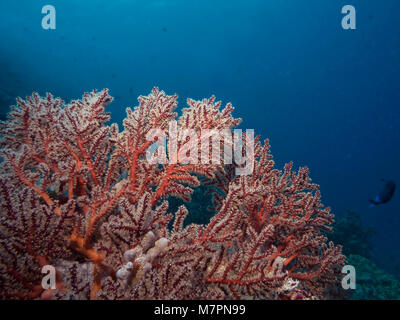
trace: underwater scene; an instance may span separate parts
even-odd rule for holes
[[[237,0],[48,0],[1,0],[0,13],[0,300],[400,300],[400,200],[398,186],[400,179],[400,44],[399,1]]]

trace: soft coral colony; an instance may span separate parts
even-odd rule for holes
[[[237,126],[241,120],[232,117],[233,107],[229,104],[221,110],[221,103],[212,98],[199,101],[188,99],[188,106],[179,117],[174,111],[177,105],[177,95],[169,96],[155,87],[149,95],[139,97],[139,105],[133,110],[128,108],[121,132],[116,124],[106,125],[111,116],[103,110],[112,100],[107,90],[85,93],[82,99],[67,104],[49,94],[45,98],[35,94],[25,100],[17,99],[17,106],[13,106],[7,120],[0,124],[1,146],[0,188],[1,200],[0,243],[0,296],[6,299],[292,299],[324,299],[337,297],[340,280],[340,271],[345,259],[339,246],[327,242],[324,231],[329,230],[334,216],[321,204],[318,185],[312,184],[306,167],[294,172],[290,162],[282,171],[275,169],[267,139],[263,144],[256,137],[254,149],[255,156],[254,169],[251,175],[234,175],[235,164],[181,164],[175,163],[151,164],[146,159],[146,152],[154,141],[146,140],[146,134],[153,128],[167,129],[170,121],[177,119],[178,129],[212,129],[221,130]],[[189,201],[193,189],[201,185],[206,186],[213,196],[214,215],[206,225],[184,224],[188,211],[183,204],[172,213],[167,199],[172,196]],[[44,289],[41,284],[44,265],[53,265],[56,271],[56,289]],[[186,141],[181,141],[177,147],[182,149]]]

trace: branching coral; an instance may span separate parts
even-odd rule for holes
[[[1,203],[0,244],[1,297],[28,299],[224,299],[235,298],[290,299],[329,298],[340,282],[340,269],[344,262],[340,247],[328,242],[322,232],[329,230],[334,216],[322,206],[317,185],[311,183],[306,167],[294,173],[290,162],[282,171],[275,169],[267,139],[263,145],[256,137],[254,145],[254,169],[251,175],[235,175],[235,169],[243,165],[219,162],[182,164],[178,162],[154,163],[147,161],[147,153],[157,138],[147,140],[151,129],[167,130],[170,122],[176,118],[177,95],[169,96],[155,87],[149,96],[139,96],[139,105],[133,110],[128,108],[121,132],[116,124],[106,125],[111,116],[103,110],[112,100],[107,91],[85,93],[82,99],[67,104],[49,94],[45,98],[34,94],[25,100],[19,99],[6,120],[0,124],[1,143],[0,186]],[[221,103],[212,98],[200,101],[188,100],[188,106],[176,122],[178,130],[191,129],[198,134],[202,130],[224,130],[234,128],[242,121],[232,117],[233,107],[229,104],[220,111]],[[194,188],[201,184],[208,187],[213,196],[213,203],[216,213],[206,225],[183,225],[188,212],[184,205],[175,212],[168,212],[168,197],[173,196],[189,201]],[[41,284],[41,268],[49,263],[57,269],[57,289],[42,289]],[[184,138],[177,142],[178,153],[191,145]],[[222,161],[222,150],[216,159]],[[243,133],[243,145],[247,141]],[[225,146],[232,147],[226,140]]]

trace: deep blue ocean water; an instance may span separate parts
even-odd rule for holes
[[[48,91],[67,100],[80,98],[83,92],[108,87],[116,99],[109,107],[113,121],[121,123],[127,106],[137,106],[137,95],[147,95],[153,86],[157,86],[168,94],[178,93],[181,108],[187,97],[198,99],[214,95],[225,103],[231,101],[236,108],[234,115],[243,118],[242,128],[252,128],[264,138],[269,138],[278,167],[291,160],[298,166],[309,165],[313,181],[320,184],[324,204],[332,207],[334,213],[340,216],[350,209],[358,212],[366,225],[375,227],[379,232],[374,241],[373,261],[393,273],[400,268],[400,189],[388,204],[370,208],[368,199],[373,198],[381,187],[380,178],[393,179],[400,184],[400,25],[399,20],[400,4],[399,0],[348,0],[344,1],[298,0],[212,0],[142,0],[138,1],[128,0],[48,0],[1,0],[0,8],[0,116],[4,115],[17,96],[26,96],[36,91],[43,95]],[[357,9],[357,30],[343,30],[341,26],[341,7],[348,3]],[[56,30],[45,30],[41,28],[42,6],[51,3],[56,9]]]

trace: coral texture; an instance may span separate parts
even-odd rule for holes
[[[329,229],[334,217],[321,203],[318,185],[312,184],[305,167],[293,173],[292,163],[286,164],[283,171],[275,169],[267,139],[263,144],[256,138],[254,144],[254,169],[251,175],[235,175],[235,169],[243,165],[211,162],[206,164],[154,163],[147,162],[146,153],[155,141],[146,138],[151,129],[167,130],[170,122],[176,118],[177,95],[169,96],[155,87],[149,95],[139,97],[139,105],[132,110],[128,108],[121,132],[116,124],[107,125],[110,115],[103,110],[113,100],[106,90],[85,93],[82,99],[67,104],[49,94],[44,98],[35,93],[24,100],[18,98],[6,121],[0,123],[1,146],[0,183],[1,209],[0,234],[0,279],[1,297],[9,299],[307,299],[333,298],[340,281],[340,270],[345,258],[341,253],[341,248],[328,241],[323,232]],[[192,129],[197,133],[205,129],[224,130],[237,126],[241,120],[233,118],[231,103],[220,111],[221,103],[212,98],[199,101],[188,99],[188,106],[177,119],[177,130]],[[215,214],[206,225],[184,224],[188,211],[182,204],[176,212],[168,212],[168,199],[173,196],[189,201],[192,190],[200,185],[206,186],[212,195]],[[56,268],[56,289],[44,289],[41,284],[43,276],[42,268],[50,264]],[[177,145],[178,153],[188,147],[187,140],[181,139]],[[246,133],[241,138],[246,145]]]

